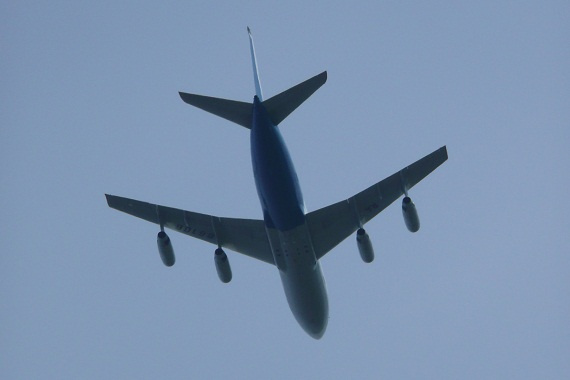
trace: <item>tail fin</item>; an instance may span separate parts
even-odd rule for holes
[[[319,88],[326,82],[327,76],[326,71],[279,94],[271,98],[264,102],[259,76],[258,68],[251,29],[247,27],[249,38],[254,80],[257,97],[264,105],[274,125],[278,125],[282,121],[315,92]]]
[[[255,52],[254,46],[253,39],[250,28],[248,26],[247,29],[249,37],[251,56],[252,61],[254,81],[255,83],[256,94],[260,101],[263,101],[263,97],[262,92],[259,76],[258,69]]]

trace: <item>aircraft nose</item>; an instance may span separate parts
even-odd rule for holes
[[[303,327],[306,332],[313,338],[318,340],[323,336],[326,330],[328,322],[328,316],[323,315],[322,318],[317,318],[319,319],[314,318],[308,321]]]
[[[313,301],[311,306],[304,309],[302,315],[298,315],[297,319],[304,331],[314,339],[321,339],[325,332],[328,324],[328,301],[325,295],[314,300]],[[314,302],[318,300],[319,302]]]
[[[282,276],[285,291],[290,308],[298,323],[306,333],[315,339],[321,339],[326,330],[328,322],[328,301],[326,288],[320,267],[317,262],[316,270],[311,270],[309,275],[299,276],[293,276],[297,273],[288,273]]]

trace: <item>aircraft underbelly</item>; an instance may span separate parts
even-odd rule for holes
[[[308,334],[317,339],[324,334],[328,320],[328,299],[323,275],[315,254],[310,233],[305,219],[303,198],[297,176],[290,156],[279,130],[271,121],[259,99],[255,96],[253,107],[253,123],[251,131],[251,141],[252,163],[257,190],[263,210],[267,233],[276,265],[279,270],[284,289],[289,306],[297,321]]]
[[[250,136],[252,163],[256,187],[263,211],[266,224],[271,228],[276,228],[282,231],[290,230],[304,223],[304,202],[296,173],[289,153],[278,128],[270,120],[264,107],[256,97],[254,101],[253,123]]]
[[[268,235],[277,266],[278,266],[283,286],[289,306],[297,321],[308,334],[318,339],[324,334],[328,321],[328,300],[325,282],[320,265],[315,256],[308,228],[306,223],[289,231],[281,231],[274,229],[268,229]]]

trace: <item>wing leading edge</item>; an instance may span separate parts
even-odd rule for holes
[[[310,230],[317,259],[319,259],[379,213],[446,161],[448,157],[446,147],[444,146],[437,150],[399,171],[353,196],[347,199],[312,212],[306,215],[308,225]]]
[[[260,220],[218,217],[149,203],[131,199],[106,194],[107,202],[110,207],[145,220],[207,242],[213,244],[221,246],[274,265],[274,260],[266,233],[264,222]]]

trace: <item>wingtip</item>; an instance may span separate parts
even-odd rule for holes
[[[247,31],[250,36],[251,34],[251,30],[249,26],[247,26]]]

